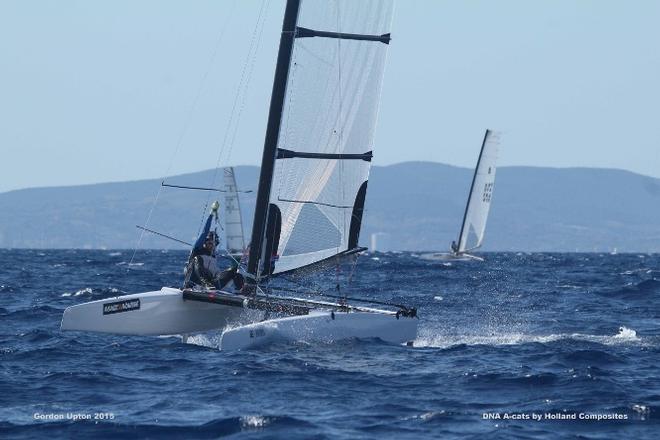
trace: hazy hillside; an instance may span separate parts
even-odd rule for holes
[[[602,251],[617,247],[619,251],[660,252],[660,180],[620,170],[579,168],[563,169],[520,167],[499,168],[484,250]],[[0,194],[0,247],[65,248],[133,248],[140,234],[134,225],[146,223],[161,181],[145,180],[132,182],[18,190]],[[384,167],[373,167],[371,176],[361,242],[368,246],[371,234],[378,234],[379,249],[421,250],[445,249],[458,233],[470,182],[472,170],[434,163],[410,162]],[[193,240],[201,224],[205,202],[213,193],[163,188],[151,216],[150,227],[185,240]],[[173,177],[168,182],[201,186],[212,185],[213,170]],[[241,188],[255,189],[258,173],[257,167],[236,167],[238,183]],[[246,236],[250,233],[255,193],[242,195]],[[147,234],[142,241],[142,247],[181,247],[175,243]],[[222,172],[217,175],[217,182],[221,182]]]

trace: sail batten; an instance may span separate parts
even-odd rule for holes
[[[331,153],[322,153],[302,152],[278,148],[277,159],[301,158],[314,159],[330,159],[353,160],[358,160],[371,161],[373,157],[373,152],[369,151],[364,153],[339,153],[335,154]]]
[[[343,39],[348,39],[366,41],[375,41],[389,44],[391,37],[389,33],[380,35],[354,34],[350,33],[330,32],[311,29],[301,27],[297,27],[296,32],[296,38],[321,37]]]
[[[494,187],[497,158],[501,133],[490,130],[486,130],[472,182],[459,237],[457,252],[464,253],[478,248],[482,245]]]

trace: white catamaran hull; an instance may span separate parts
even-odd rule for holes
[[[484,259],[480,257],[469,254],[461,253],[463,254],[441,253],[429,253],[420,255],[420,258],[425,260],[432,261],[484,261]]]
[[[340,312],[318,311],[302,316],[295,316],[269,320],[225,330],[222,335],[220,346],[221,350],[229,351],[247,349],[278,341],[332,342],[344,339],[359,338],[378,338],[386,342],[398,344],[410,342],[416,338],[417,332],[418,318],[398,317],[394,314],[386,313],[360,312]]]
[[[128,335],[166,335],[192,333],[224,328],[228,323],[237,321],[244,309],[240,307],[194,301],[183,300],[182,291],[178,289],[165,287],[157,291],[134,294],[94,301],[69,307],[65,310],[61,324],[61,330],[87,331]]]

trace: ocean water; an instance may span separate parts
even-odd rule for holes
[[[301,341],[230,354],[218,351],[218,333],[196,335],[185,345],[176,337],[127,337],[58,331],[62,312],[68,305],[179,284],[186,252],[141,251],[130,268],[131,251],[54,251],[0,250],[0,438],[242,438],[509,438],[552,439],[565,436],[589,439],[660,438],[660,256],[639,254],[485,254],[486,262],[427,262],[410,253],[378,253],[360,257],[349,294],[406,303],[419,308],[419,334],[414,347],[395,346],[376,341],[347,341],[314,345]],[[42,420],[50,415],[63,420]]]

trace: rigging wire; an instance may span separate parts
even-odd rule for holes
[[[192,120],[192,116],[196,108],[212,66],[213,65],[225,33],[234,14],[235,7],[238,0],[234,0],[214,44],[209,62],[199,84],[197,91],[189,108],[183,125],[176,142],[174,151],[171,157],[162,180],[170,174],[175,159],[177,155],[189,126]],[[155,209],[163,189],[163,185],[160,185],[144,224],[144,228],[148,227]],[[141,229],[138,240],[132,254],[129,264],[126,271],[130,270],[131,265],[140,247],[145,233],[145,229]]]
[[[261,5],[255,26],[252,35],[249,50],[242,68],[240,81],[234,98],[230,115],[220,148],[217,156],[216,165],[212,177],[210,187],[214,187],[225,150],[227,147],[229,138],[232,143],[235,136],[230,139],[233,124],[238,129],[252,74],[254,65],[256,61],[256,56],[261,43],[265,23],[266,19],[266,15],[270,0],[262,0]],[[198,234],[202,227],[206,211],[210,202],[211,194],[208,194],[202,212],[200,223],[198,229]],[[227,156],[227,160],[230,156],[233,145],[230,142]]]
[[[343,117],[343,101],[342,68],[341,39],[337,39],[337,60],[339,105],[338,123],[339,153],[344,152],[343,135],[344,122]],[[337,253],[341,252],[341,246],[346,236],[346,215],[344,210],[336,210],[337,216],[336,222],[338,230],[341,224],[342,229],[337,248]],[[340,290],[340,274],[341,270],[339,258],[337,258],[335,274],[336,280],[336,288],[338,294]],[[339,169],[338,174],[339,182],[342,182],[344,178],[344,165],[342,160],[338,160]],[[341,32],[341,13],[339,3],[336,4],[337,10],[337,32]],[[344,201],[344,196],[343,185],[339,184],[337,189],[339,200]]]
[[[334,290],[326,288],[312,279],[308,278],[304,278],[305,284],[293,277],[283,277],[281,278],[297,286],[301,290],[289,288],[279,285],[281,286],[272,287],[271,290],[279,291],[301,295],[312,296],[316,296],[337,299],[347,305],[349,301],[375,304],[392,306],[404,309],[405,310],[410,310],[409,307],[390,301],[384,301],[375,299],[348,297],[346,291],[339,294],[329,293]]]
[[[229,161],[235,142],[241,118],[247,99],[249,85],[252,77],[257,58],[257,54],[260,48],[266,21],[268,9],[270,4],[270,0],[267,0],[265,6],[265,11],[259,32],[257,43],[249,68],[248,77],[242,100],[239,107],[238,115],[236,124],[235,124],[231,139],[229,143],[229,148],[226,155],[225,161]],[[221,160],[219,156],[217,164],[219,164]]]

